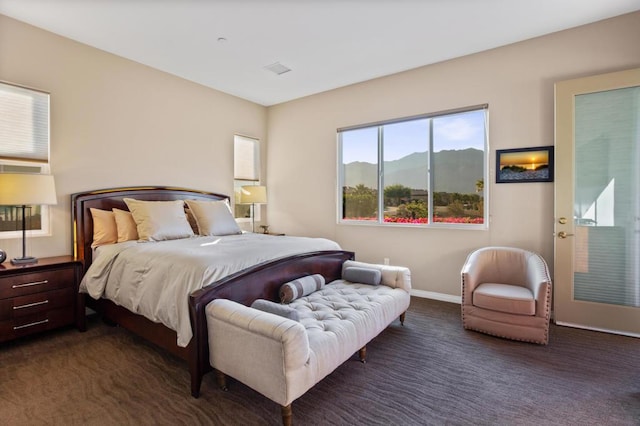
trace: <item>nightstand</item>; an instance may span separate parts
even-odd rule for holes
[[[70,256],[58,256],[60,257],[40,258],[36,264],[21,266],[13,265],[8,262],[0,265],[0,342],[6,341],[35,333],[53,329],[74,323],[81,330],[85,327],[77,310],[78,279],[81,263]]]

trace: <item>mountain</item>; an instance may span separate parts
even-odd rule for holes
[[[480,150],[469,148],[464,150],[447,150],[434,153],[435,172],[432,176],[434,192],[476,193],[476,181],[483,179],[484,152]],[[385,186],[400,184],[415,189],[427,189],[427,152],[417,152],[396,160],[384,162]],[[345,165],[345,186],[355,187],[359,183],[371,188],[376,187],[377,177],[377,165],[364,162],[353,162]]]

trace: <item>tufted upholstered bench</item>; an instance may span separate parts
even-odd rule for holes
[[[292,417],[291,403],[357,352],[363,362],[366,354],[365,345],[397,318],[404,320],[404,315],[409,305],[411,284],[409,268],[367,264],[360,262],[347,261],[343,266],[365,266],[381,270],[381,284],[376,286],[340,280],[333,281],[317,291],[289,303],[298,312],[299,322],[245,306],[226,299],[216,299],[206,307],[209,341],[218,343],[210,345],[210,361],[217,373],[220,384],[226,390],[225,374],[231,376],[282,406],[283,425],[291,424]]]

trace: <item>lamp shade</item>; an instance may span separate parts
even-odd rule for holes
[[[240,193],[240,204],[263,204],[267,203],[267,195],[265,186],[259,186],[252,185],[248,186],[242,186]]]
[[[0,173],[0,205],[8,205],[12,206],[23,205],[53,205],[57,204],[57,200],[53,175],[37,174],[15,173]]]

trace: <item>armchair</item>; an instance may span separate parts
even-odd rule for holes
[[[500,337],[547,345],[551,307],[551,292],[552,284],[546,263],[540,255],[523,249],[506,247],[487,247],[476,250],[469,255],[461,271],[462,297],[462,322],[465,329],[473,330]]]

